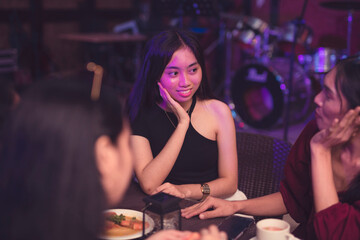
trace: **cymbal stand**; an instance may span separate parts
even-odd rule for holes
[[[225,33],[225,41],[224,39],[225,45],[225,71],[224,92],[224,99],[225,103],[227,103],[232,113],[233,118],[234,118],[236,129],[243,128],[245,127],[244,123],[239,115],[235,110],[235,106],[232,100],[230,90],[231,92],[231,85],[232,81],[233,73],[231,69],[232,57],[232,48],[233,34],[231,30],[226,30]]]
[[[225,33],[225,73],[224,92],[225,102],[227,102],[227,104],[230,100],[230,96],[231,80],[231,70],[232,50],[232,41],[233,39],[232,32],[228,30]]]
[[[295,27],[294,36],[291,48],[290,60],[290,64],[288,85],[288,93],[285,97],[285,106],[284,127],[284,132],[283,139],[284,141],[288,141],[288,133],[290,114],[291,101],[293,90],[293,79],[294,65],[295,51],[295,47],[297,42],[298,34],[303,26],[304,26],[304,21],[303,19],[308,0],[305,0],[304,3],[301,14],[299,18],[295,20]]]
[[[348,23],[347,30],[347,56],[350,56],[351,54],[351,38],[352,30],[353,10],[351,9],[348,10],[348,15],[347,19]]]

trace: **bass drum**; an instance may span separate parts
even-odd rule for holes
[[[288,93],[288,84],[290,61],[286,58],[275,58],[270,60],[266,66],[258,63],[251,63],[246,65],[237,71],[231,83],[230,97],[234,105],[235,110],[246,125],[256,128],[266,129],[283,123],[283,119],[285,111],[285,105]],[[293,92],[290,101],[290,107],[289,118],[290,122],[298,120],[305,116],[308,111],[312,99],[312,90],[311,81],[306,75],[304,70],[299,64],[295,63],[293,77]]]

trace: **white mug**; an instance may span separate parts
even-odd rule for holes
[[[264,219],[256,223],[256,240],[295,240],[299,238],[294,237],[290,232],[290,224],[285,221],[279,219],[267,218],[269,219]]]

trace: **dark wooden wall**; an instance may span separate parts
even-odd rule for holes
[[[59,35],[64,33],[85,32],[106,32],[110,31],[114,25],[132,18],[133,14],[133,8],[132,1],[128,0],[49,0],[1,0],[0,9],[0,49],[5,48],[14,47],[19,49],[19,62],[22,68],[20,74],[23,78],[31,77],[37,79],[42,77],[50,72],[75,69],[79,67],[81,57],[79,50],[79,44],[67,42],[60,39]]]
[[[159,0],[28,0],[0,0],[0,49],[11,47],[17,47],[21,56],[22,73],[25,77],[31,75],[36,78],[40,78],[45,74],[51,72],[72,70],[80,67],[83,59],[80,43],[69,42],[59,39],[59,35],[65,33],[99,31],[110,32],[114,25],[134,18],[139,2],[161,1]],[[347,20],[347,11],[326,9],[320,5],[328,0],[309,0],[304,17],[306,23],[313,31],[313,40],[311,46],[315,48],[320,47],[328,47],[342,49],[346,48]],[[228,10],[235,14],[252,15],[272,25],[281,26],[287,22],[292,20],[300,15],[304,0],[220,0],[225,5],[232,6]],[[351,41],[352,45],[351,52],[353,54],[360,52],[360,12],[354,10]],[[204,20],[198,19],[206,25],[215,24],[206,19]]]

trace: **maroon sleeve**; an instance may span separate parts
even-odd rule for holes
[[[284,168],[285,178],[280,184],[280,193],[281,193],[286,207],[289,213],[294,220],[299,223],[306,223],[312,213],[313,205],[312,184],[311,180],[310,143],[311,138],[318,130],[316,123],[314,120],[308,123],[296,141],[291,150],[288,157]]]
[[[340,239],[345,240],[356,239],[360,239],[360,201],[357,201],[353,206],[346,203],[338,203],[331,206],[319,212],[315,215],[314,222],[314,226],[316,234],[319,239]]]

